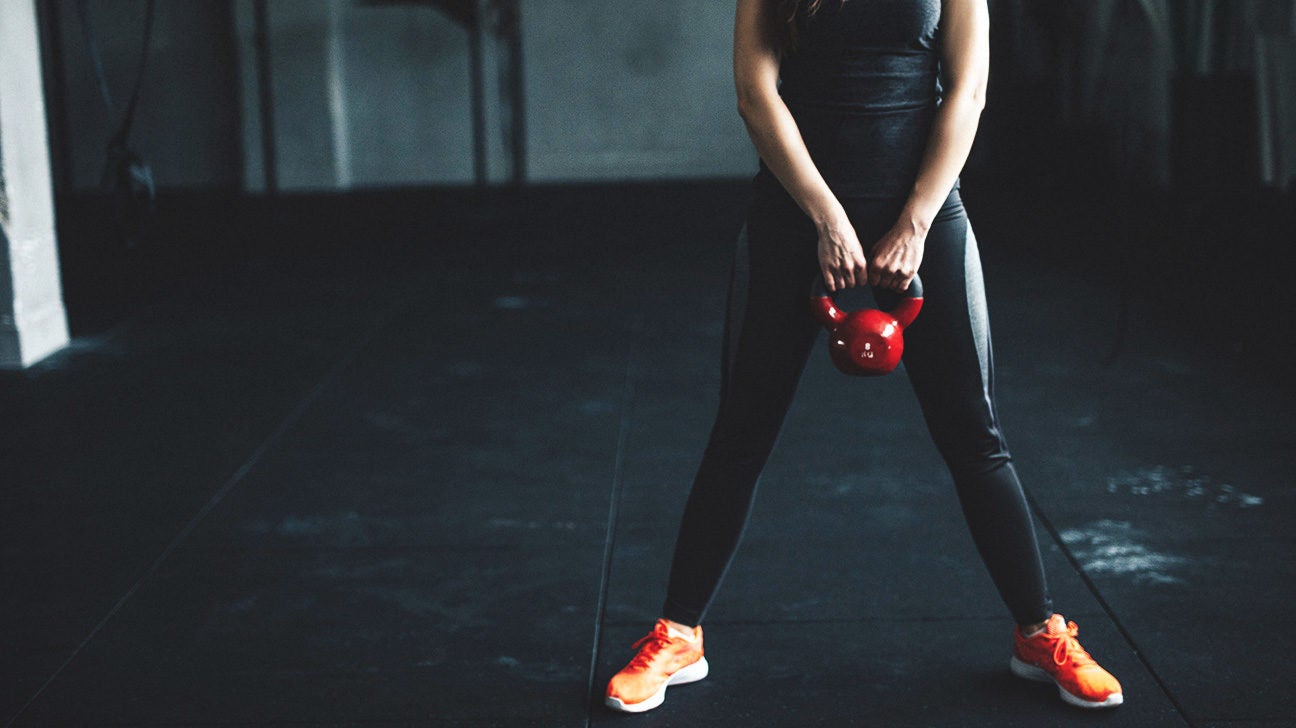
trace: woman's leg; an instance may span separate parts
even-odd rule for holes
[[[663,617],[690,626],[700,623],[732,559],[744,530],[759,476],[771,452],[819,329],[808,306],[809,285],[817,271],[817,238],[812,223],[781,190],[776,194],[758,194],[738,242],[729,286],[722,357],[720,401],[714,424],[685,508],[672,563]]]
[[[931,434],[952,475],[973,540],[1005,604],[1019,624],[1026,625],[1048,620],[1053,611],[1032,519],[997,417],[994,396],[991,341],[979,254],[975,238],[957,190],[952,193],[930,229],[920,270],[924,289],[924,306],[914,324],[905,331],[904,365],[918,399]],[[878,297],[883,306],[892,299],[885,293]]]

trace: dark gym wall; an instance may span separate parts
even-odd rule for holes
[[[473,177],[467,30],[425,4],[362,3],[351,0],[267,0],[267,12],[272,78],[276,169],[280,190],[317,190],[414,185],[470,183]],[[254,32],[254,2],[238,0],[234,4],[239,49],[246,189],[264,189]]]
[[[733,176],[752,172],[756,162],[734,107],[729,54],[732,8],[726,3],[550,0],[521,3],[529,181],[552,181]],[[365,2],[354,0],[267,0],[277,169],[280,189],[301,191],[431,184],[471,184],[473,179],[468,30],[430,4]],[[133,139],[163,187],[223,187],[238,183],[251,192],[263,189],[253,0],[159,1],[153,50]],[[73,0],[41,0],[45,25],[57,20],[58,38],[45,43],[47,85],[54,98],[61,65],[63,113],[51,123],[60,189],[87,190],[96,183],[109,124],[98,94]],[[144,0],[87,0],[114,95],[125,95],[134,77]],[[487,95],[488,114],[495,114],[497,99]]]
[[[995,53],[990,102],[972,162],[1008,171],[1034,159],[1038,171],[1147,185],[1196,184],[1285,186],[1296,170],[1296,127],[1292,82],[1296,13],[1290,0],[1182,0],[991,0]],[[734,108],[730,54],[732,3],[620,0],[521,0],[527,180],[537,182],[746,176],[755,169],[755,158]],[[276,160],[281,190],[298,191],[473,183],[469,29],[442,10],[457,4],[366,0],[268,0]],[[163,188],[241,188],[259,192],[264,178],[253,27],[254,0],[159,0],[155,39],[134,139]],[[39,0],[46,29],[45,53],[56,183],[60,190],[86,190],[96,182],[110,122],[100,102],[72,0]],[[134,77],[144,0],[88,0],[114,94],[124,99]],[[498,117],[498,88],[485,96],[487,118]],[[494,125],[485,131],[495,143],[502,135]]]
[[[348,0],[268,0],[277,169],[281,190],[313,190],[410,184],[465,184],[472,180],[466,31],[433,9],[416,5],[368,5]],[[151,54],[132,137],[133,145],[151,166],[159,188],[263,188],[252,0],[158,0]],[[73,0],[40,0],[55,182],[60,191],[87,191],[97,186],[107,137],[121,117],[110,120],[101,99]],[[123,109],[136,73],[145,0],[88,0],[87,6],[99,43],[114,102]]]
[[[733,9],[724,3],[550,0],[522,3],[523,91],[526,112],[528,180],[536,182],[735,176],[753,172],[756,163],[734,106],[729,53]],[[268,0],[279,182],[286,190],[433,184],[467,184],[473,182],[471,89],[469,83],[469,30],[429,4],[390,4],[344,0]],[[259,189],[262,176],[256,112],[251,0],[235,3],[242,61],[246,173],[248,189]],[[484,98],[487,120],[498,117],[498,88],[488,88]],[[485,130],[492,153],[502,130],[490,123]]]
[[[1262,185],[1285,188],[1296,173],[1296,147],[1282,140],[1296,137],[1296,6],[1288,0],[1239,0],[1235,2],[1128,0],[1045,2],[1037,0],[994,0],[992,39],[995,48],[988,118],[1014,125],[1003,146],[1011,154],[1035,150],[1062,162],[1066,172],[1136,186],[1230,189]],[[1054,144],[1054,149],[1040,149],[1040,141]]]
[[[756,160],[737,112],[733,89],[731,57],[733,3],[623,0],[535,0],[522,3],[530,178],[541,181],[727,176],[744,176],[755,172]]]
[[[241,174],[242,154],[238,136],[239,110],[230,3],[225,0],[158,0],[147,72],[132,134],[135,147],[149,162],[160,188],[226,188],[238,185]],[[76,0],[44,0],[40,3],[53,171],[57,191],[84,190],[98,185],[107,139],[121,119],[136,77],[146,0],[88,0],[87,11],[99,44],[104,68],[117,113],[111,119],[100,95],[77,12]]]

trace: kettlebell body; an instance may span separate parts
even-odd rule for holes
[[[839,371],[851,376],[877,376],[889,373],[897,367],[903,355],[903,330],[911,324],[917,316],[923,303],[921,282],[916,275],[902,298],[889,312],[873,308],[847,312],[838,308],[820,276],[816,276],[811,293],[812,310],[816,318],[829,332],[829,345],[830,357]]]

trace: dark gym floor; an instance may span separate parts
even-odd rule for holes
[[[1119,296],[1092,263],[1033,252],[1041,218],[1009,218],[1005,200],[967,198],[986,263],[1001,418],[1034,507],[1057,608],[1080,625],[1082,643],[1124,682],[1126,705],[1102,714],[1065,707],[1050,686],[1019,682],[1007,672],[1010,622],[971,546],[950,484],[903,376],[848,380],[817,350],[769,466],[743,547],[706,622],[710,678],[670,690],[663,708],[634,718],[605,711],[597,694],[656,616],[679,515],[716,406],[725,275],[746,195],[742,183],[545,188],[483,200],[470,192],[433,191],[283,204],[272,224],[222,227],[195,219],[186,235],[222,249],[277,252],[239,257],[176,252],[166,276],[103,277],[89,294],[94,265],[68,270],[75,343],[31,370],[1,373],[3,468],[1,718],[13,725],[206,724],[896,726],[1283,726],[1296,724],[1290,648],[1296,644],[1292,388],[1266,348],[1231,339],[1226,315],[1193,327],[1180,299],[1137,291],[1113,362]],[[1073,232],[1094,221],[1077,213]]]

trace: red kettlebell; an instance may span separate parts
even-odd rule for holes
[[[829,348],[832,361],[843,374],[859,376],[876,376],[892,372],[900,362],[903,352],[903,330],[914,321],[922,307],[923,295],[920,280],[916,274],[899,303],[888,313],[874,308],[848,312],[837,307],[821,276],[816,276],[811,291],[811,302],[814,316],[829,332]]]

